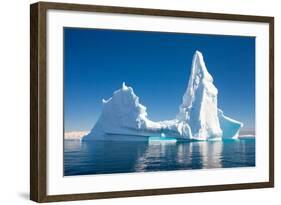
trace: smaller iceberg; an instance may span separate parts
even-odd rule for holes
[[[151,133],[159,131],[160,125],[151,121],[147,119],[146,107],[139,103],[139,98],[135,94],[132,88],[127,86],[123,82],[121,89],[114,92],[112,97],[107,100],[102,99],[103,105],[102,113],[97,122],[89,134],[84,137],[84,140],[102,138],[106,135],[117,135],[140,136],[149,136]]]

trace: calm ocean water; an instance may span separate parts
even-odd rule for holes
[[[101,141],[83,142],[72,140],[65,140],[64,145],[64,176],[76,175],[99,174],[137,172],[158,171],[181,170],[240,167],[250,167],[255,166],[255,139],[242,139],[240,140],[232,140],[207,142],[203,141],[197,142],[163,142],[155,141],[149,142],[127,141]]]

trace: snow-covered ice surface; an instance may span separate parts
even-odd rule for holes
[[[139,97],[135,95],[133,88],[127,86],[123,83],[122,88],[114,92],[112,97],[107,100],[103,100],[103,107],[101,115],[89,134],[82,138],[85,140],[104,139],[109,136],[113,138],[118,138],[118,135],[128,136],[128,139],[136,140],[141,138],[147,140],[151,137],[172,137],[181,140],[219,140],[223,138],[237,138],[239,134],[239,130],[243,125],[242,123],[225,116],[221,110],[217,106],[217,99],[218,91],[213,83],[213,79],[208,71],[204,61],[202,53],[196,51],[193,57],[191,73],[186,91],[183,96],[182,103],[179,108],[179,112],[174,120],[155,122],[149,119],[146,111],[146,107],[139,102]]]

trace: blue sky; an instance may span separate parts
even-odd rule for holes
[[[155,32],[129,31],[92,29],[64,28],[64,115],[65,131],[90,130],[100,115],[102,106],[102,100],[111,97],[113,92],[121,87],[123,81],[134,89],[135,93],[140,97],[140,102],[147,107],[148,117],[154,121],[173,119],[176,115],[188,82],[193,54],[197,50],[202,52],[209,72],[213,76],[215,85],[218,89],[218,106],[229,116],[244,123],[244,130],[254,130],[255,126],[255,38],[251,37],[187,34]]]

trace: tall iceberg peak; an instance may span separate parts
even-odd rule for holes
[[[164,137],[174,137],[178,139],[193,140],[203,140],[227,138],[237,138],[239,131],[243,124],[226,116],[217,106],[217,99],[218,91],[213,82],[213,78],[208,71],[201,52],[196,51],[193,57],[188,85],[182,99],[182,103],[179,107],[179,112],[174,120],[155,122],[149,119],[147,114],[146,107],[139,102],[139,97],[134,93],[133,88],[128,86],[123,82],[122,87],[118,90],[114,92],[112,97],[107,100],[103,100],[103,107],[101,115],[89,134],[84,137],[83,140],[104,139],[106,135],[117,135],[128,136],[133,140],[142,138],[146,139],[151,136]]]
[[[222,132],[218,118],[217,99],[218,89],[214,86],[212,77],[209,73],[207,69],[201,52],[196,51],[193,57],[191,73],[186,91],[183,96],[182,103],[179,108],[179,113],[176,118],[180,121],[186,121],[190,125],[192,133],[194,138],[203,139],[211,138],[213,137],[217,138],[222,136]]]

